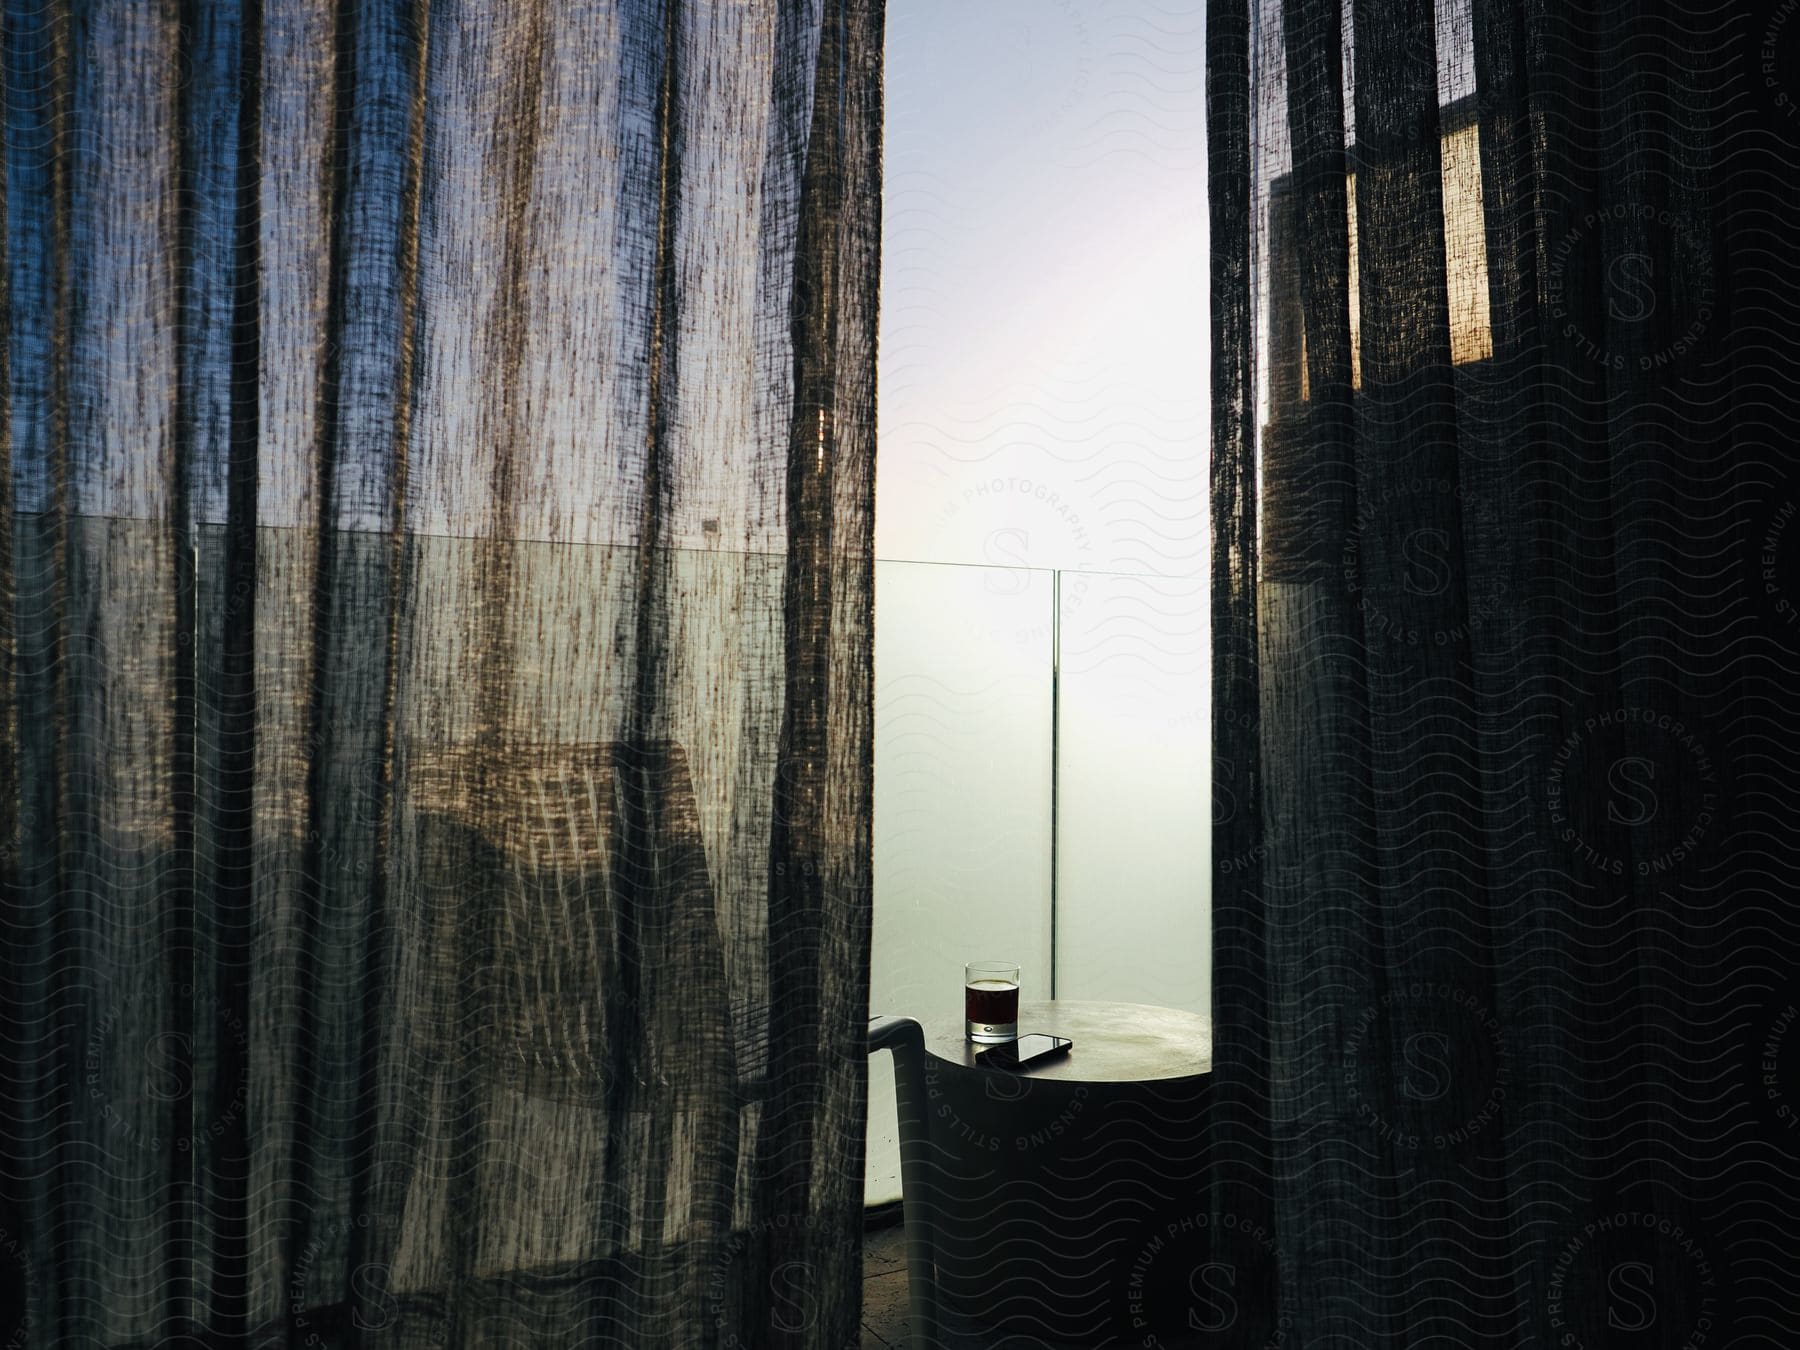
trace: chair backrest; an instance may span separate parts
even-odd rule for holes
[[[891,1050],[895,1068],[902,1178],[902,1201],[906,1240],[912,1350],[938,1350],[939,1319],[936,1268],[936,1170],[931,1156],[923,1029],[917,1020],[905,1017],[884,1016],[870,1019],[868,1031],[869,1053]]]

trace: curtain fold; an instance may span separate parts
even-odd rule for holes
[[[1569,5],[1523,0],[1218,0],[1208,7],[1213,273],[1214,890],[1220,1118],[1242,1142],[1213,1168],[1221,1180],[1264,1162],[1262,1192],[1239,1199],[1278,1234],[1279,1292],[1261,1321],[1312,1345],[1685,1346],[1791,1338],[1800,1310],[1778,1271],[1795,1244],[1796,1139],[1786,1105],[1796,965],[1793,730],[1800,690],[1790,606],[1795,271],[1786,196],[1799,144],[1781,85],[1783,24],[1751,6]]]
[[[483,6],[440,0],[61,0],[5,7],[5,315],[0,350],[0,876],[6,971],[0,998],[0,1344],[842,1346],[858,1324],[869,925],[874,351],[879,242],[882,6],[863,0],[719,6],[637,0]]]

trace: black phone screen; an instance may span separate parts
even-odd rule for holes
[[[1066,1053],[1072,1045],[1072,1039],[1041,1033],[1033,1033],[1019,1037],[1015,1042],[990,1046],[977,1055],[979,1064],[1006,1069],[1026,1068],[1034,1063],[1054,1058]]]

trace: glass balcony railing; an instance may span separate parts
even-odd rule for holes
[[[962,963],[986,957],[1018,961],[1026,998],[1111,999],[1205,1011],[1209,1007],[1209,774],[1207,584],[1199,578],[878,560],[875,565],[874,899],[871,1010],[929,1017],[958,1015]],[[635,548],[415,535],[406,540],[407,615],[399,649],[404,691],[394,712],[409,813],[479,815],[454,793],[456,753],[486,718],[543,749],[543,774],[616,737],[631,695]],[[755,772],[722,752],[718,726],[737,726],[779,662],[782,556],[688,548],[671,554],[667,694],[656,734],[681,748],[699,850],[717,872]],[[259,741],[269,764],[258,794],[258,830],[267,848],[299,855],[306,698],[314,674],[308,638],[314,539],[309,531],[272,529],[258,533]],[[385,599],[395,556],[387,536],[346,532],[337,542],[338,594],[346,599],[331,652],[333,847],[355,852],[373,827],[359,812],[358,773],[374,754],[385,660]],[[216,743],[219,626],[228,610],[223,531],[200,527],[198,562],[202,755]],[[869,1199],[899,1195],[892,1084],[883,1058],[871,1080]],[[150,570],[119,566],[109,610],[168,609]],[[720,922],[763,894],[754,876],[714,875]],[[110,534],[82,544],[105,558]],[[496,641],[504,644],[492,669],[482,662]]]
[[[959,1016],[961,967],[968,959],[1004,958],[1021,964],[1022,997],[1129,1001],[1206,1011],[1210,1003],[1207,588],[1203,579],[884,561],[876,567],[875,891],[870,1011],[930,1018]],[[900,1196],[892,1069],[879,1056],[871,1062],[868,1203],[884,1203]]]

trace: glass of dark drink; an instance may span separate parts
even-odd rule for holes
[[[1007,1043],[1017,1039],[1020,967],[1013,963],[992,961],[970,962],[965,967],[965,1019],[967,1040],[981,1044]]]

